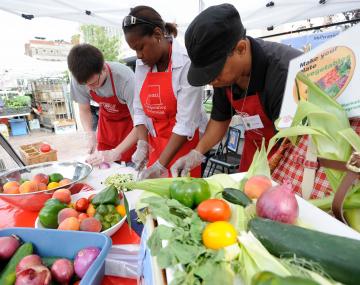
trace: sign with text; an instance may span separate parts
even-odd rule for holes
[[[344,108],[350,118],[360,116],[360,70],[358,65],[360,57],[360,42],[357,36],[360,32],[360,24],[342,33],[321,45],[313,50],[294,59],[290,63],[286,86],[280,114],[279,128],[289,127],[296,111],[297,103],[300,99],[307,99],[307,87],[303,83],[296,79],[297,72],[302,72],[329,96],[337,100]]]

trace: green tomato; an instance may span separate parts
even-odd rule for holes
[[[111,227],[111,223],[105,221],[103,222],[102,223],[102,231],[109,229]]]
[[[111,223],[113,220],[113,214],[107,214],[104,218],[105,221]]]
[[[98,206],[96,210],[96,213],[99,213],[100,215],[104,215],[108,213],[108,209],[106,205],[102,205],[102,204]]]
[[[113,216],[113,222],[118,223],[121,219],[122,218],[120,214],[119,213],[115,213]]]
[[[111,213],[116,211],[116,209],[114,205],[106,205],[108,213]]]
[[[100,213],[96,213],[94,216],[94,218],[100,221],[101,222],[102,222],[104,221],[103,217]]]

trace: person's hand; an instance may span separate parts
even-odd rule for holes
[[[152,166],[148,168],[143,170],[139,173],[138,180],[148,179],[153,178],[157,178],[161,177],[163,178],[168,177],[168,170],[157,160]]]
[[[149,145],[146,141],[142,140],[138,140],[137,144],[137,148],[135,152],[133,153],[132,157],[132,161],[135,165],[135,170],[140,171],[144,168],[148,161],[149,151]]]
[[[97,151],[90,155],[86,160],[86,162],[94,166],[98,165],[104,162],[110,163],[116,161],[120,160],[121,156],[121,155],[116,149],[112,149],[112,150],[101,151]]]
[[[90,132],[86,132],[86,141],[87,153],[90,154],[94,153],[96,149],[97,143],[96,132],[92,132],[94,131]]]
[[[180,158],[172,165],[170,169],[171,171],[172,177],[185,176],[187,176],[192,169],[198,166],[202,163],[205,158],[205,156],[199,152],[194,149],[193,149],[186,155]]]

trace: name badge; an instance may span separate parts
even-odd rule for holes
[[[244,125],[245,126],[245,130],[249,130],[258,129],[264,128],[264,126],[259,115],[255,115],[253,116],[241,117]]]

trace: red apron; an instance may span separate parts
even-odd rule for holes
[[[99,104],[99,119],[97,133],[97,139],[98,143],[97,148],[99,150],[110,150],[118,146],[127,136],[131,131],[133,127],[133,123],[127,104],[121,104],[117,98],[115,86],[110,67],[106,64],[107,69],[109,71],[113,94],[113,96],[107,97],[99,97],[94,90],[90,90],[90,94],[93,100]],[[135,145],[121,155],[121,161],[130,162],[132,155],[136,147]]]
[[[247,95],[246,97],[239,100],[233,100],[232,92],[230,88],[226,88],[226,94],[237,114],[244,118],[258,115],[260,119],[263,126],[262,128],[253,129],[245,131],[244,140],[244,144],[239,169],[240,172],[244,172],[247,171],[251,164],[255,153],[258,148],[260,149],[262,143],[262,139],[265,138],[266,148],[269,141],[275,134],[273,122],[269,119],[263,109],[258,93],[254,95]],[[270,153],[269,158],[276,150],[275,146]]]
[[[172,71],[171,58],[169,61],[168,71],[162,72],[152,72],[152,68],[147,74],[140,92],[140,98],[144,112],[152,121],[156,136],[151,135],[149,131],[148,141],[151,147],[149,158],[148,167],[158,160],[161,154],[164,150],[172,134],[173,128],[176,122],[177,104],[177,100],[174,94],[172,86]],[[195,148],[199,140],[199,132],[197,129],[192,139],[193,140],[187,140],[182,146],[167,166],[168,170],[177,159],[189,153],[191,150]],[[192,177],[201,177],[201,165],[192,170],[190,173]],[[171,176],[170,170],[168,171],[169,177]]]

